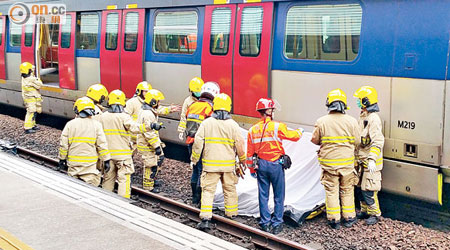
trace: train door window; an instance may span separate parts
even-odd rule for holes
[[[15,46],[20,47],[21,45],[22,26],[14,23],[10,21],[9,26],[10,42],[10,46]]]
[[[33,43],[33,33],[34,25],[25,25],[25,46],[27,47],[31,47]]]
[[[108,13],[106,19],[106,23],[105,44],[105,49],[110,50],[116,50],[117,48],[118,39],[119,19],[119,14],[117,13]]]
[[[328,5],[294,6],[289,9],[287,14],[284,53],[287,58],[298,59],[333,60],[350,61],[355,59],[359,51],[359,39],[361,27],[362,11],[359,4],[345,4],[341,5]]]
[[[261,39],[263,20],[263,8],[258,6],[259,7],[245,7],[242,12],[241,26],[240,35],[240,42],[239,51],[241,56],[246,56],[257,57],[260,52]]]
[[[72,20],[72,16],[70,15],[66,15],[66,20],[65,24],[62,24],[61,29],[61,48],[70,48],[71,38],[71,34]]]
[[[231,18],[232,13],[230,8],[215,8],[212,14],[211,28],[210,45],[210,53],[214,55],[225,55],[228,53],[229,45],[230,32]]]
[[[193,54],[197,48],[198,17],[196,11],[177,11],[175,12],[158,12],[155,18],[153,48],[154,52],[161,53],[192,54]]]
[[[135,12],[128,12],[126,15],[125,19],[124,48],[126,51],[136,51],[137,47],[138,39],[139,16],[139,13]]]
[[[77,35],[76,37],[77,41],[76,43],[77,49],[86,50],[93,50],[97,49],[97,44],[99,24],[99,17],[97,13],[82,13],[77,16]]]

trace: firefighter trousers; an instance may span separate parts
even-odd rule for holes
[[[30,98],[25,102],[26,110],[26,114],[24,124],[24,130],[31,129],[36,125],[36,113],[41,113],[42,111],[42,99],[40,98]]]
[[[238,215],[238,198],[236,190],[236,186],[238,179],[234,172],[206,172],[204,171],[201,176],[201,185],[202,189],[201,202],[201,206],[200,219],[211,219],[212,217],[213,202],[217,185],[220,179],[222,185],[224,197],[225,215],[229,217]]]
[[[377,171],[371,174],[369,171],[363,171],[361,178],[361,196],[359,197],[360,201],[361,208],[361,212],[366,213],[370,215],[381,216],[381,212],[378,199],[378,192],[381,188],[381,171]]]
[[[354,196],[354,192],[355,178],[357,179],[353,166],[349,166],[348,168],[343,168],[332,171],[322,170],[321,182],[325,188],[326,194],[326,205],[327,219],[332,220],[339,221],[341,218],[341,212],[344,219],[356,218]]]
[[[118,188],[117,193],[121,196],[126,198],[130,198],[131,192],[131,174],[134,173],[134,169],[133,162],[131,158],[124,160],[110,160],[110,170],[104,174],[104,179],[102,185],[103,188],[109,191],[113,191],[116,179],[118,183]]]
[[[68,175],[72,177],[80,179],[89,184],[98,187],[100,184],[101,180],[101,176],[97,169],[96,168],[96,164],[87,167],[77,166],[69,166],[68,169]]]
[[[142,157],[144,165],[143,172],[143,189],[148,190],[150,191],[154,189],[155,178],[156,179],[159,172],[159,168],[157,165],[157,157],[155,153],[156,152],[152,152],[148,151],[150,152],[142,152]]]

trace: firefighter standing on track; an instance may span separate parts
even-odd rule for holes
[[[94,84],[88,88],[86,95],[89,98],[94,102],[95,106],[95,112],[94,116],[96,116],[102,114],[106,109],[102,104],[106,99],[108,96],[108,92],[105,86],[101,84]]]
[[[95,111],[94,103],[88,97],[82,97],[77,100],[74,105],[74,110],[77,115],[77,117],[67,123],[62,132],[61,137],[59,153],[59,169],[68,169],[68,175],[82,180],[91,185],[99,186],[101,177],[100,173],[96,166],[99,158],[104,162],[106,172],[110,166],[110,156],[106,139],[101,123],[96,120],[92,119]]]
[[[214,97],[220,93],[220,88],[218,84],[214,82],[208,82],[201,86],[201,94],[199,100],[189,106],[186,115],[186,131],[185,129],[186,140],[190,157],[192,157],[192,146],[195,140],[194,139],[198,129],[203,121],[207,118],[212,115],[213,109],[213,103]],[[202,161],[198,160],[193,166],[191,163],[190,167],[192,170],[191,182],[192,196],[192,204],[198,205],[200,201],[201,195],[201,189],[200,176],[202,172]]]
[[[144,104],[142,105],[142,109],[139,113],[137,123],[145,125],[141,128],[145,128],[142,132],[142,134],[138,134],[137,139],[137,145],[138,151],[142,154],[142,158],[144,163],[143,174],[143,189],[158,193],[160,192],[160,185],[155,185],[155,178],[156,180],[160,168],[164,159],[164,156],[158,131],[154,128],[149,130],[147,128],[152,128],[152,124],[158,124],[158,109],[160,101],[165,99],[164,95],[159,91],[151,88],[145,95]]]
[[[272,119],[275,107],[275,103],[272,99],[261,98],[256,105],[256,109],[260,114],[262,119],[258,123],[251,127],[248,133],[247,150],[247,164],[250,168],[251,175],[257,178],[258,182],[258,193],[260,216],[261,218],[259,224],[262,230],[267,232],[271,231],[274,235],[282,232],[283,221],[285,190],[285,176],[283,163],[285,152],[281,141],[285,139],[293,141],[298,141],[301,137],[303,133],[303,129],[289,130],[285,124],[273,121]],[[272,218],[268,205],[271,183],[273,188],[275,208]]]
[[[25,106],[27,110],[24,123],[25,134],[35,133],[39,128],[36,124],[36,113],[42,113],[42,97],[39,90],[43,85],[42,81],[38,78],[34,76],[34,67],[30,62],[25,62],[20,65],[20,71],[22,78],[22,95]]]
[[[361,143],[357,150],[359,170],[361,177],[361,189],[362,197],[360,197],[361,213],[360,218],[364,218],[367,225],[372,225],[377,223],[381,214],[380,208],[377,195],[381,188],[381,171],[383,167],[383,157],[382,157],[384,142],[384,137],[382,133],[382,125],[380,117],[375,113],[379,111],[377,91],[372,87],[368,86],[363,86],[356,91],[353,96],[357,98],[357,103],[361,110],[359,121],[359,125],[361,137]]]
[[[201,208],[200,217],[202,221],[198,226],[199,229],[205,230],[210,229],[210,221],[212,217],[212,209],[215,192],[218,181],[220,180],[222,184],[224,195],[225,215],[229,217],[237,216],[238,212],[238,198],[236,190],[236,185],[238,181],[238,177],[235,172],[236,164],[236,156],[238,156],[240,162],[243,164],[245,160],[245,146],[239,125],[231,118],[231,99],[228,95],[221,93],[214,98],[213,107],[214,112],[211,117],[202,122],[196,134],[192,150],[191,165],[195,165],[199,160],[202,154],[203,170],[201,177],[201,185],[202,189],[201,200]]]
[[[180,120],[178,128],[179,136],[179,138],[182,142],[184,139],[184,133],[186,129],[186,114],[188,109],[190,105],[197,101],[200,97],[201,93],[201,87],[202,87],[204,83],[202,79],[198,77],[194,77],[189,83],[189,92],[192,94],[186,98],[183,103],[181,112],[180,116]]]
[[[146,130],[145,125],[140,125],[132,120],[131,116],[124,112],[124,109],[126,98],[125,94],[120,90],[114,90],[109,94],[108,101],[109,109],[100,116],[100,118],[108,144],[111,157],[110,171],[104,173],[104,179],[102,185],[105,190],[113,191],[116,179],[118,183],[118,194],[126,198],[130,198],[131,190],[130,175],[135,172],[132,157],[132,151],[130,135],[139,133]],[[149,131],[152,127],[158,127],[160,124],[155,124],[148,128]]]
[[[356,218],[354,198],[354,186],[357,182],[356,172],[354,167],[355,159],[355,149],[359,144],[359,128],[356,119],[346,114],[347,104],[347,98],[344,92],[338,88],[328,93],[326,105],[328,109],[329,114],[318,119],[313,132],[311,142],[320,146],[318,153],[318,159],[322,169],[321,182],[326,190],[326,209],[328,222],[331,228],[336,229],[340,229],[341,212],[344,218],[344,226],[350,227],[356,222]]]

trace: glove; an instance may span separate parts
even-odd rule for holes
[[[193,169],[195,165],[193,162],[190,162],[190,166],[189,164],[190,170],[194,170]]]
[[[58,164],[58,170],[60,171],[64,171],[68,169],[67,164],[67,160],[60,160]]]
[[[373,174],[376,170],[376,164],[374,160],[369,160],[368,165],[369,166],[367,166],[370,173]]]
[[[256,179],[257,177],[257,173],[256,172],[249,174],[254,178]]]
[[[104,161],[104,173],[105,173],[109,172],[110,168],[110,160],[106,160],[108,161]]]
[[[163,165],[162,164],[165,158],[164,155],[159,155],[158,157],[157,164],[159,167]]]
[[[170,106],[170,112],[176,112],[181,111],[182,107],[180,105],[176,105],[172,104]]]
[[[303,135],[304,131],[304,129],[300,127],[300,128],[297,129],[301,132],[302,136]]]
[[[160,155],[162,154],[162,150],[160,146],[159,145],[156,149],[155,147],[155,154],[159,156]]]
[[[163,123],[151,123],[151,129],[157,130],[158,131],[163,128],[165,128],[165,126],[163,126]]]
[[[179,133],[179,136],[178,136],[181,142],[182,141],[184,140],[184,133]]]

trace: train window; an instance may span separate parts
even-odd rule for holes
[[[230,8],[215,8],[212,14],[211,32],[210,43],[210,53],[214,55],[225,55],[228,53],[229,45],[230,32],[231,18],[231,13],[232,13]]]
[[[62,24],[61,31],[61,48],[69,48],[71,43],[71,34],[72,20],[72,16],[70,15],[66,15],[66,20],[65,24]]]
[[[250,56],[255,57],[259,55],[260,51],[261,39],[263,20],[263,7],[245,7],[242,12],[241,26],[240,35],[240,49],[239,51],[241,56]]]
[[[8,23],[10,24],[9,28],[10,28],[9,32],[10,36],[10,46],[21,46],[21,42],[22,26],[14,23],[12,22]]]
[[[361,28],[362,12],[361,8],[359,4],[343,4],[341,5],[326,5],[294,6],[289,9],[286,18],[286,24],[284,48],[284,53],[287,58],[298,59],[333,60],[350,61],[356,58],[359,51],[359,40]]]
[[[194,53],[197,47],[197,31],[198,17],[196,11],[178,11],[174,12],[160,12],[156,15],[154,29],[154,35],[153,48],[155,52],[160,53],[192,54]]]
[[[33,43],[33,33],[34,25],[25,25],[25,42],[24,42],[26,47],[31,47]]]
[[[119,19],[119,14],[117,13],[108,13],[106,19],[106,23],[105,44],[105,49],[110,50],[116,50],[117,48],[118,37]]]
[[[78,49],[85,50],[92,50],[97,49],[98,30],[99,24],[99,17],[97,13],[82,13],[77,16],[77,37],[76,35],[77,40],[76,44]]]
[[[124,44],[124,49],[127,51],[136,51],[137,48],[138,38],[139,14],[140,13],[134,12],[130,12],[126,14],[125,23]]]

